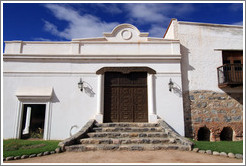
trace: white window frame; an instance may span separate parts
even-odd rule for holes
[[[34,101],[36,102],[28,101],[22,101],[18,100],[18,105],[16,119],[15,130],[16,128],[14,138],[19,139],[21,138],[21,129],[23,118],[23,114],[24,110],[23,109],[25,104],[45,104],[46,106],[45,113],[44,128],[44,132],[43,139],[45,140],[49,140],[50,138],[50,133],[51,115],[51,102],[49,101]]]

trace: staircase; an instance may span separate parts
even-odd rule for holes
[[[65,151],[79,151],[102,150],[159,150],[164,149],[187,150],[191,150],[191,146],[187,140],[184,141],[178,137],[169,130],[171,129],[166,129],[159,123],[99,123],[95,122],[89,130],[84,134],[83,138],[77,138],[77,141],[73,141],[73,145],[65,146]]]

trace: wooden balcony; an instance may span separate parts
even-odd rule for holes
[[[241,64],[226,64],[217,68],[218,78],[218,85],[220,88],[229,87],[234,87],[243,85],[243,65]]]

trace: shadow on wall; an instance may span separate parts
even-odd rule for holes
[[[178,84],[174,82],[173,92],[179,96],[180,97],[182,97],[182,89]]]
[[[243,87],[238,87],[241,88],[241,92],[237,93],[233,92],[228,92],[233,90],[233,88],[229,89],[225,89],[221,88],[221,90],[222,90],[229,96],[234,99],[242,105],[243,105]]]
[[[56,92],[55,94],[54,90],[53,88],[51,100],[52,103],[56,103],[60,102],[56,95]]]
[[[92,87],[89,83],[84,81],[85,85],[84,86],[84,90],[87,95],[91,97],[94,97],[95,96],[95,92],[94,92]]]
[[[187,48],[181,44],[180,46],[182,58],[181,65],[181,70],[182,76],[181,74],[182,80],[182,86],[183,92],[180,93],[183,93],[183,105],[184,113],[185,131],[185,136],[188,137],[192,138],[194,136],[192,135],[193,131],[191,119],[191,101],[189,97],[190,96],[189,91],[189,84],[188,75],[188,71],[192,71],[196,69],[190,65],[189,64],[189,53],[190,53],[188,48]]]
[[[93,91],[94,90],[88,87],[84,87],[85,93],[89,95],[90,97],[94,97],[95,96],[95,92]]]

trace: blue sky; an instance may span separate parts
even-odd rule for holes
[[[75,38],[80,38],[101,37],[104,32],[111,32],[116,25],[124,23],[129,23],[134,25],[142,32],[149,32],[149,36],[162,38],[169,23],[172,18],[176,18],[180,21],[202,22],[207,23],[242,25],[243,23],[243,3],[160,3],[3,3],[3,40],[6,41],[16,40],[29,41],[66,41]]]

